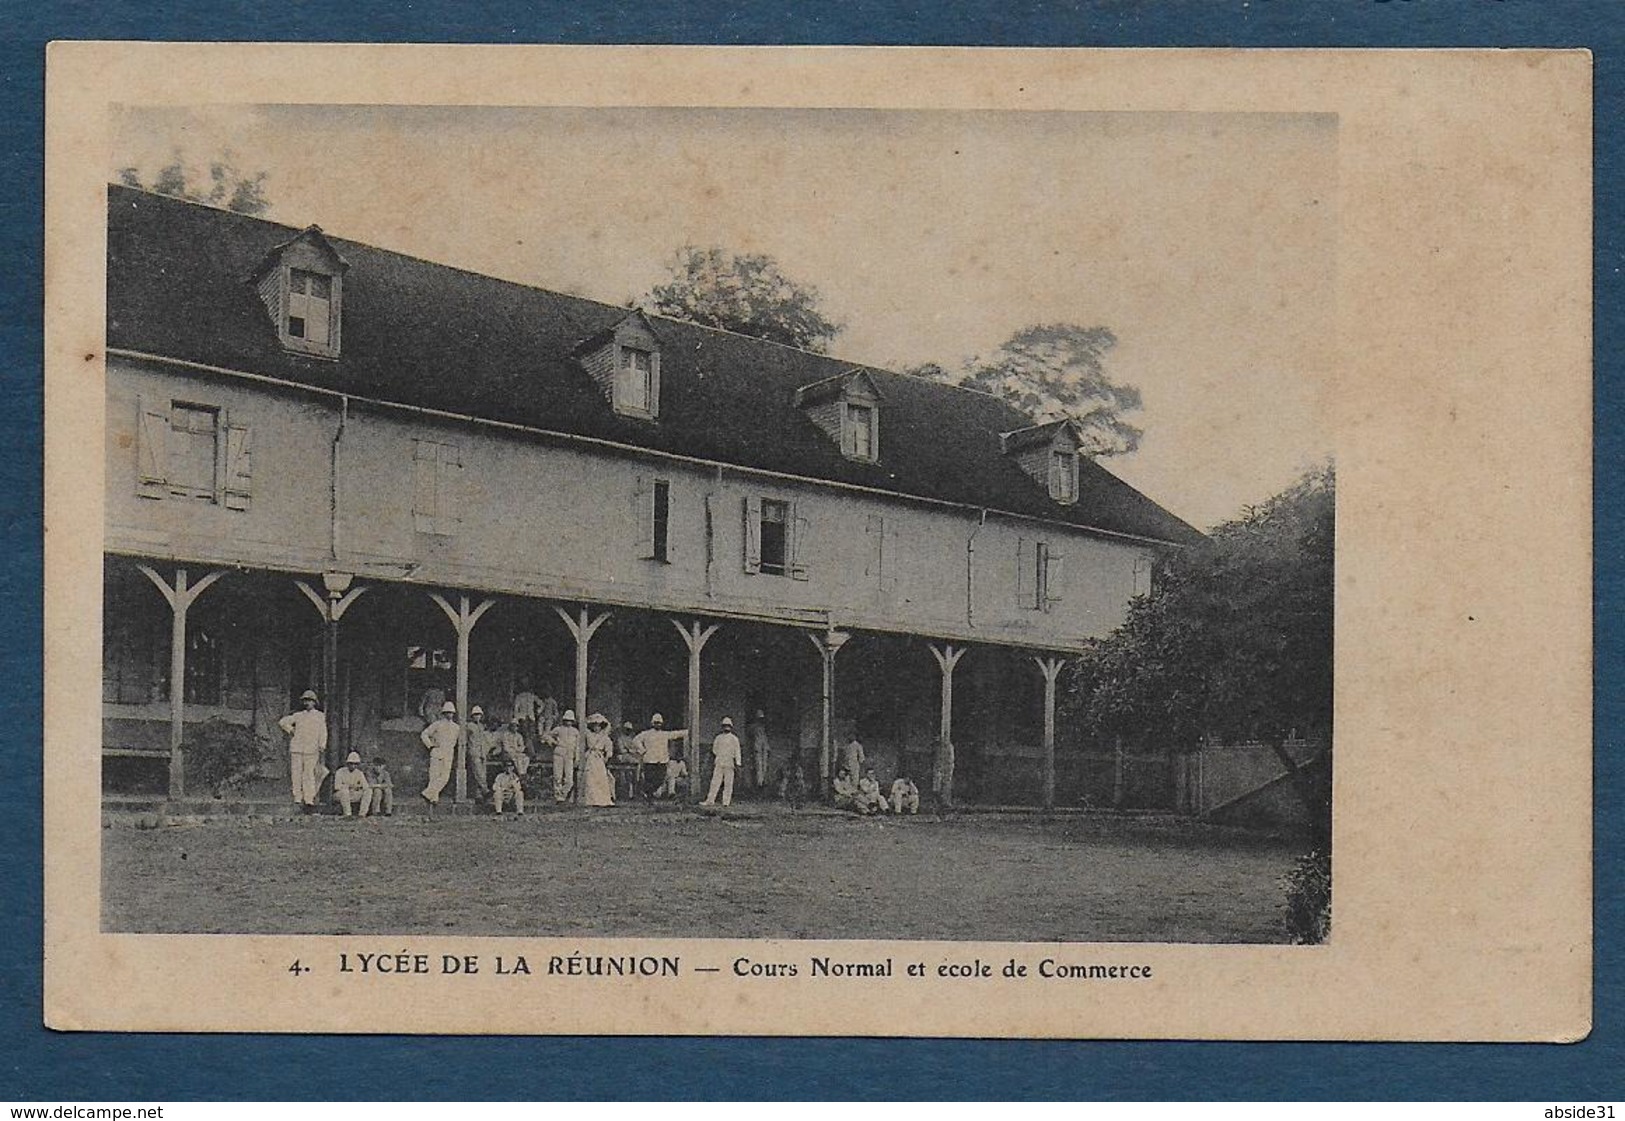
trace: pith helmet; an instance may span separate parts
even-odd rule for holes
[[[733,729],[733,722],[730,717],[724,717],[721,722],[722,728]]]
[[[348,764],[360,764],[362,759],[358,752],[352,751],[347,756],[345,762]]]
[[[609,723],[608,719],[601,713],[595,713],[590,715],[587,722],[589,726],[599,725],[607,727]]]
[[[455,715],[457,711],[456,704],[451,701],[445,701],[441,707],[440,712],[443,714]]]
[[[317,693],[313,690],[308,689],[302,693],[300,699],[302,701],[308,700],[313,701],[318,701],[319,699]]]
[[[471,709],[471,716],[480,716],[484,715],[484,709],[479,705],[474,705]]]
[[[657,712],[652,715],[650,719],[650,724],[656,726],[663,725],[664,721],[663,715]]]
[[[573,709],[566,709],[561,718],[561,722],[573,724],[577,723],[577,718]]]

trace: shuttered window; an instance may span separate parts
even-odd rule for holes
[[[636,554],[639,558],[671,562],[673,558],[672,527],[672,492],[669,480],[638,475],[632,497],[632,513],[636,530]]]
[[[807,556],[810,546],[809,521],[798,512],[797,504],[786,500],[751,496],[744,499],[744,570],[748,573],[786,575],[798,580],[808,580]]]
[[[142,398],[137,403],[137,493],[143,497],[158,499],[174,496],[202,499],[237,510],[248,510],[252,491],[252,433],[246,425],[229,421],[225,408],[201,403]]]
[[[460,483],[462,466],[459,446],[451,443],[420,439],[415,441],[413,518],[416,532],[445,536],[455,535],[460,521]]]
[[[655,351],[629,346],[617,346],[618,356],[613,380],[612,403],[617,412],[635,416],[654,418],[658,413],[659,391],[659,356]]]

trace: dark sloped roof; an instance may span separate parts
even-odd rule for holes
[[[1029,426],[1032,419],[994,397],[863,366],[884,397],[879,464],[850,461],[792,402],[797,388],[852,370],[851,363],[685,322],[652,316],[661,345],[661,417],[655,422],[618,416],[572,355],[584,341],[611,330],[629,310],[458,270],[334,237],[326,238],[349,266],[344,277],[342,354],[336,362],[287,352],[249,279],[268,252],[297,233],[286,226],[119,186],[109,186],[107,346],[265,375],[341,392],[661,450],[731,464],[866,486],[1177,543],[1199,541],[1198,532],[1093,462],[1082,461],[1077,505],[1062,506],[1000,450],[1001,433]]]

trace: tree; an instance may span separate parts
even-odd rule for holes
[[[267,172],[261,171],[252,176],[246,175],[236,167],[234,154],[228,149],[210,161],[206,169],[207,187],[193,185],[193,169],[189,168],[182,153],[178,149],[172,153],[171,161],[157,171],[149,184],[144,184],[141,169],[133,165],[120,168],[117,175],[123,185],[255,216],[264,215],[271,206],[264,189]]]
[[[1144,431],[1125,420],[1123,414],[1141,408],[1141,395],[1135,387],[1115,383],[1106,374],[1104,358],[1118,340],[1109,328],[1060,323],[1029,326],[1015,333],[991,355],[970,360],[954,372],[932,363],[910,369],[909,373],[986,391],[1004,398],[1039,422],[1070,418],[1078,424],[1087,454],[1098,456],[1122,454],[1136,450]]]
[[[1314,783],[1283,747],[1291,732],[1330,734],[1332,713],[1332,633],[1335,473],[1329,465],[1306,475],[1294,487],[1213,530],[1206,544],[1171,557],[1160,565],[1151,593],[1132,602],[1125,623],[1094,645],[1078,667],[1066,702],[1096,737],[1123,736],[1189,744],[1206,735],[1233,742],[1258,741],[1271,746],[1304,802],[1320,842],[1329,837],[1330,806],[1324,786]]]
[[[690,245],[680,248],[668,263],[668,282],[656,285],[641,302],[649,311],[821,353],[844,327],[821,312],[818,289],[788,280],[772,257],[762,254],[732,254],[719,247],[701,248]]]

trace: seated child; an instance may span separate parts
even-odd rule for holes
[[[392,779],[385,759],[376,755],[372,762],[370,779],[371,787],[370,812],[384,816],[392,816],[393,808]]]
[[[495,813],[501,816],[504,812],[504,805],[511,797],[517,815],[523,816],[525,811],[525,797],[521,778],[515,761],[508,757],[504,762],[503,769],[492,782],[491,795]]]
[[[857,810],[858,806],[859,789],[857,783],[846,769],[842,767],[833,782],[834,804],[836,808]]]
[[[865,815],[883,812],[887,805],[886,799],[881,790],[873,769],[868,769],[859,781],[856,801],[858,812]]]
[[[784,766],[778,785],[778,793],[780,798],[788,802],[793,809],[798,809],[808,796],[807,784],[805,776],[798,759],[793,758]]]
[[[368,817],[371,801],[371,785],[361,766],[361,756],[352,750],[346,758],[344,766],[334,773],[333,782],[334,797],[341,803],[343,816],[352,817],[352,807],[358,808],[360,817]]]
[[[891,809],[894,814],[917,814],[920,800],[918,788],[912,780],[905,776],[898,776],[891,785],[890,792]]]

